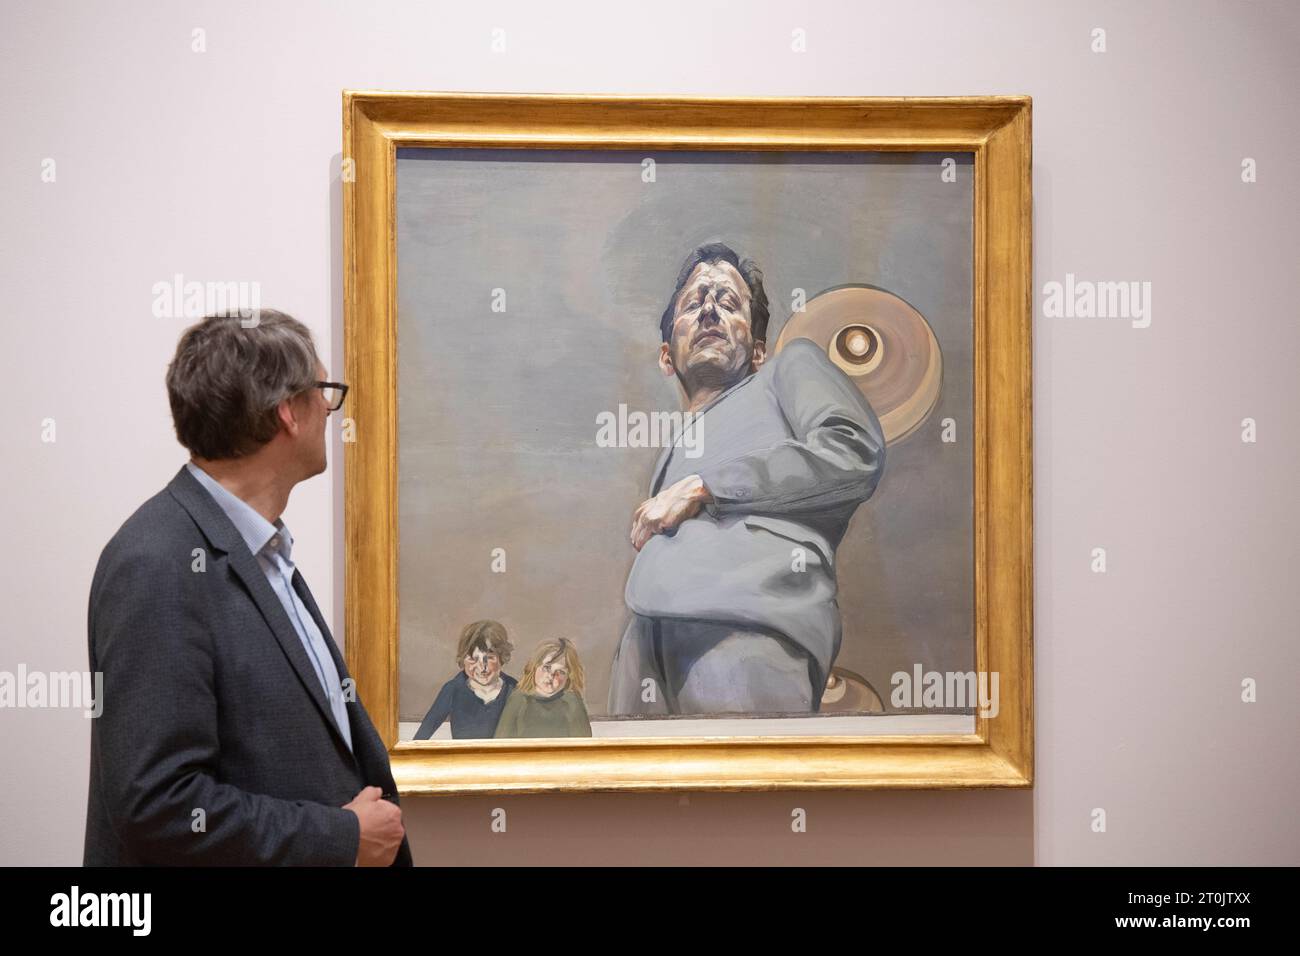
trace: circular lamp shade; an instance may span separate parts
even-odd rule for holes
[[[926,319],[902,298],[881,289],[865,286],[844,286],[821,293],[808,301],[804,312],[793,315],[782,330],[775,347],[775,354],[794,338],[807,338],[823,348],[832,362],[850,377],[871,405],[880,421],[887,444],[898,441],[915,431],[925,420],[938,402],[942,377],[942,357],[937,339]]]

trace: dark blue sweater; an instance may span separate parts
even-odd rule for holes
[[[429,739],[445,720],[450,719],[453,739],[492,738],[507,700],[517,684],[517,679],[502,673],[503,686],[495,699],[486,704],[470,689],[466,675],[463,670],[444,684],[415,734],[414,740]]]

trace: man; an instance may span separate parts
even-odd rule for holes
[[[660,370],[679,381],[698,457],[688,457],[680,446],[666,449],[654,471],[650,497],[635,510],[630,538],[638,553],[624,593],[633,615],[614,660],[609,707],[613,714],[815,713],[840,644],[841,624],[836,600],[835,551],[857,506],[872,495],[883,469],[885,444],[879,421],[863,396],[817,345],[794,339],[774,360],[766,361],[767,299],[758,267],[722,243],[698,247],[685,261],[661,323]]]
[[[340,405],[347,387],[328,382],[306,326],[281,313],[263,309],[251,329],[237,317],[209,317],[183,333],[166,377],[176,435],[192,456],[163,491],[144,503],[105,546],[92,582],[89,612],[89,669],[103,673],[105,708],[93,726],[84,863],[88,865],[192,864],[411,865],[386,749],[355,694],[353,682],[303,577],[293,567],[292,537],[280,518],[294,485],[326,469],[326,416]]]

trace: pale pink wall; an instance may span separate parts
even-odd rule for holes
[[[85,667],[85,597],[98,550],[133,508],[165,482],[182,460],[170,432],[161,375],[183,321],[152,318],[152,283],[172,277],[260,281],[265,302],[302,316],[336,357],[340,340],[338,160],[341,88],[818,95],[1031,93],[1034,101],[1036,283],[1065,278],[1152,281],[1153,324],[1141,330],[1122,320],[1039,319],[1035,339],[1038,786],[1034,792],[705,795],[590,795],[409,801],[408,818],[418,861],[974,863],[1300,863],[1297,616],[1300,526],[1292,486],[1300,471],[1295,233],[1299,8],[1290,3],[651,3],[616,16],[610,4],[240,3],[5,3],[0,18],[0,168],[3,312],[0,502],[6,547],[0,560],[0,669],[76,670]],[[89,725],[78,713],[1,710],[0,863],[77,863],[81,854]],[[303,572],[339,622],[341,472],[332,471],[297,491],[288,514]],[[789,811],[809,810],[808,834],[790,834]],[[488,832],[492,807],[508,809],[508,833]],[[1239,702],[1242,677],[1259,680],[1258,703]],[[1092,547],[1108,549],[1107,574],[1088,570]],[[1240,182],[1241,158],[1258,159],[1259,182]],[[1108,810],[1108,833],[1089,831],[1091,808]],[[1242,444],[1238,423],[1257,418],[1259,442]],[[507,52],[490,52],[491,28],[506,29]],[[57,419],[57,442],[40,443],[43,418]],[[1094,27],[1107,30],[1107,53],[1089,51]],[[207,53],[191,53],[192,28],[206,29]],[[793,29],[807,30],[807,53],[790,52]],[[40,182],[44,158],[57,160],[57,182]]]

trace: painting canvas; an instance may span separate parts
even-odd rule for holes
[[[976,670],[974,314],[975,170],[971,152],[680,151],[407,147],[395,159],[398,716],[400,740],[970,734],[978,712],[997,714],[986,687],[961,682]]]

